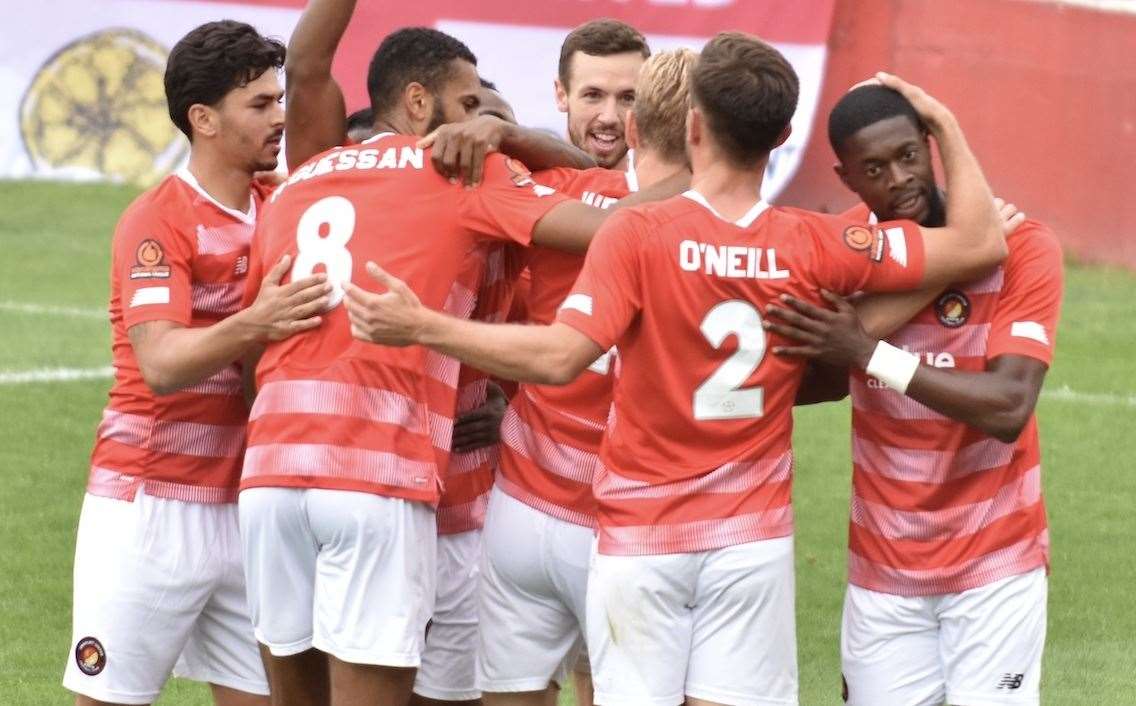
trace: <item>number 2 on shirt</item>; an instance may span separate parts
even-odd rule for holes
[[[353,258],[346,246],[353,235],[356,221],[356,213],[352,202],[342,196],[330,196],[317,201],[305,210],[297,223],[296,238],[298,252],[291,273],[292,281],[310,276],[318,265],[323,264],[329,281],[333,287],[325,311],[332,309],[342,301],[344,294],[344,284],[351,281]],[[326,224],[326,236],[321,236],[321,231]]]
[[[696,420],[715,420],[753,418],[763,416],[763,387],[741,388],[759,364],[766,353],[766,338],[759,312],[749,303],[738,300],[729,300],[715,305],[703,319],[700,330],[712,347],[718,349],[731,334],[737,335],[738,349],[710,375],[693,393],[693,415]]]

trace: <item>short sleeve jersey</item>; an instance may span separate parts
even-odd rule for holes
[[[671,200],[616,213],[592,242],[581,276],[559,312],[559,320],[582,332],[603,349],[618,346],[620,363],[613,406],[594,487],[598,506],[599,552],[607,554],[650,554],[701,551],[791,534],[791,408],[804,368],[803,362],[766,353],[781,342],[764,331],[761,318],[766,306],[784,292],[817,303],[821,287],[838,293],[911,289],[921,282],[924,264],[922,232],[910,221],[867,227],[839,218],[758,203],[737,222],[721,218],[698,192],[690,191]]]
[[[1036,418],[1032,416],[1016,442],[1007,444],[893,391],[860,371],[850,381],[853,410],[853,492],[850,518],[849,581],[868,589],[901,595],[931,595],[960,592],[1049,564],[1047,523],[1040,478],[1041,458]],[[920,356],[924,365],[977,373],[1002,354],[1023,356],[1051,364],[1063,288],[1061,248],[1051,230],[1036,221],[1027,221],[1007,238],[1009,253],[1005,262],[985,278],[948,287],[926,308],[887,340]],[[863,205],[847,214],[864,222],[870,219],[868,209]]]
[[[253,275],[290,253],[294,257],[293,280],[324,269],[334,284],[348,279],[366,289],[382,289],[367,276],[364,265],[371,260],[407,283],[426,306],[462,317],[471,316],[484,273],[486,241],[529,243],[536,223],[566,197],[534,181],[525,166],[495,153],[487,159],[484,183],[474,190],[450,182],[432,169],[428,150],[417,149],[415,137],[381,134],[357,146],[339,147],[318,155],[297,169],[272,195],[260,220],[252,255]],[[259,391],[250,416],[249,441],[240,487],[268,486],[315,487],[361,491],[437,503],[441,481],[437,450],[449,451],[459,372],[457,360],[416,347],[385,347],[353,339],[337,285],[331,307],[318,328],[268,346],[257,370]]]
[[[168,395],[155,396],[144,381],[127,332],[132,326],[162,320],[190,327],[207,327],[238,311],[248,269],[249,245],[266,190],[254,183],[247,212],[230,209],[214,200],[185,168],[137,198],[124,213],[115,230],[112,251],[110,317],[112,326],[115,378],[97,435],[87,490],[93,494],[130,500],[141,487],[148,495],[195,502],[235,502],[248,412],[244,399],[239,365],[235,363],[200,383]]]
[[[502,422],[498,483],[503,492],[560,520],[593,527],[595,511],[591,485],[612,398],[612,353],[606,353],[570,383],[561,387],[521,383]],[[542,325],[554,322],[557,310],[568,295],[584,263],[584,256],[533,246],[525,254],[532,281],[526,301],[528,320]],[[595,168],[587,170],[556,169],[538,173],[538,180],[594,206],[606,209],[638,187],[634,173]]]

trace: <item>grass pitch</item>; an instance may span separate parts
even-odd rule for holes
[[[93,436],[110,381],[98,372],[110,363],[106,309],[110,236],[117,217],[137,192],[125,187],[4,182],[0,190],[0,409],[0,530],[5,541],[0,561],[0,703],[16,706],[73,703],[59,683],[69,650],[71,577],[74,536]],[[1131,597],[1136,581],[1136,470],[1136,322],[1132,316],[1136,276],[1116,270],[1070,266],[1056,361],[1040,405],[1045,481],[1053,546],[1048,638],[1041,694],[1047,706],[1136,704],[1136,616]],[[847,405],[841,404],[802,410],[797,414],[797,612],[802,705],[840,704],[838,632],[843,591],[850,460]],[[200,685],[173,680],[158,702],[163,705],[209,704],[208,692]],[[69,381],[28,381],[58,375],[61,368],[96,377]]]

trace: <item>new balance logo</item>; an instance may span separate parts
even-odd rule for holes
[[[1017,689],[1022,685],[1024,674],[1005,673],[1002,677],[997,688],[1000,690],[1013,690]]]

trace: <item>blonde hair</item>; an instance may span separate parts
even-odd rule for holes
[[[690,104],[690,76],[698,57],[697,53],[689,49],[683,48],[656,53],[646,60],[641,69],[636,87],[634,113],[642,146],[655,150],[661,158],[673,162],[685,162],[685,129],[686,117]]]

